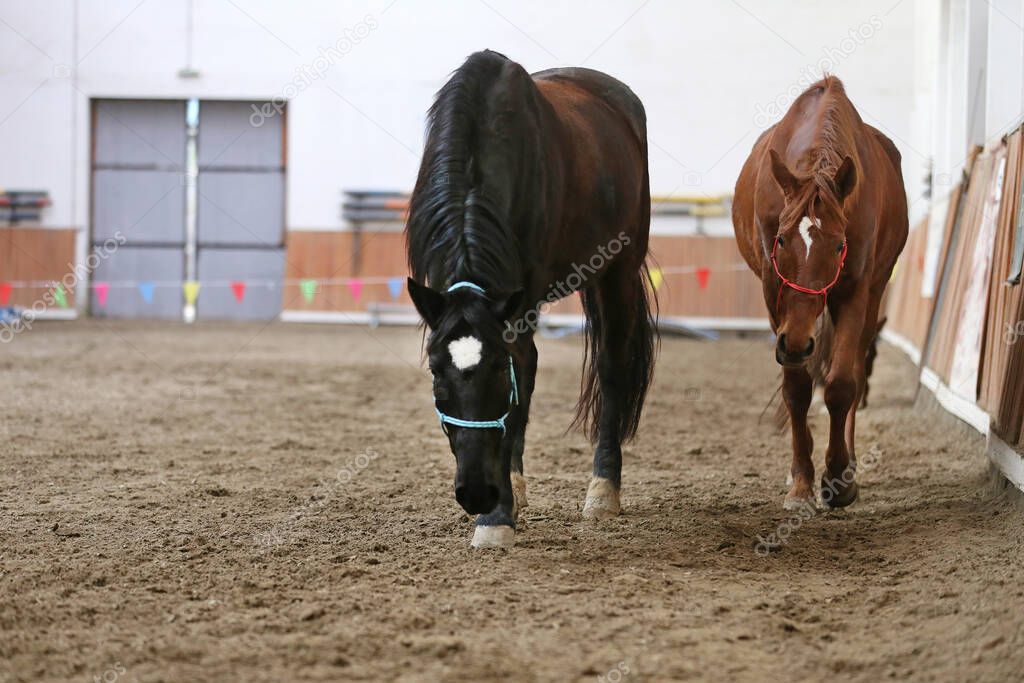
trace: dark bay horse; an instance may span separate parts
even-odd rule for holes
[[[427,347],[436,410],[456,460],[455,498],[468,513],[477,515],[474,547],[512,545],[518,512],[526,504],[523,471],[524,438],[539,359],[534,339],[536,317],[541,306],[579,290],[587,320],[583,380],[574,424],[584,425],[596,446],[583,516],[602,519],[620,513],[621,443],[635,434],[653,370],[656,336],[651,317],[646,266],[650,212],[646,120],[642,104],[626,85],[600,72],[576,68],[554,69],[530,75],[518,64],[497,53],[488,51],[473,53],[440,90],[429,113],[427,140],[406,226],[411,298],[429,329]]]
[[[858,494],[854,440],[856,410],[864,395],[869,351],[879,329],[879,304],[908,232],[908,213],[899,152],[886,136],[861,120],[838,78],[827,76],[800,94],[781,121],[760,136],[744,165],[736,185],[733,212],[735,236],[746,263],[760,277],[772,328],[777,335],[776,360],[783,368],[783,398],[791,421],[793,454],[791,473],[793,482],[784,503],[790,509],[814,503],[813,439],[806,419],[815,385],[822,385],[831,425],[821,485],[822,503],[833,508],[853,504]]]

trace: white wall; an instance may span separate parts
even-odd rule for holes
[[[971,147],[975,145],[990,146],[1021,123],[1024,116],[1024,0],[943,0],[937,5],[920,0],[919,5],[928,7],[927,12],[937,12],[936,45],[923,49],[934,54],[933,90],[934,94],[932,111],[923,115],[919,124],[930,118],[934,181],[933,197],[926,207],[929,212],[929,234],[922,288],[923,296],[934,295],[944,226],[951,190],[959,182]]]
[[[608,71],[631,85],[648,109],[653,192],[660,194],[731,193],[738,170],[759,132],[779,118],[794,96],[826,67],[841,77],[864,118],[890,135],[903,154],[909,196],[919,197],[930,151],[924,143],[922,103],[932,98],[915,75],[929,52],[917,46],[920,24],[939,19],[930,2],[879,0],[845,3],[804,0],[719,2],[715,1],[451,0],[429,3],[412,0],[194,0],[192,64],[201,76],[193,81],[177,76],[188,60],[188,0],[78,0],[61,0],[34,3],[0,0],[0,186],[48,188],[55,203],[45,214],[48,226],[88,225],[88,99],[95,97],[158,97],[271,98],[302,79],[297,73],[318,68],[318,50],[341,43],[346,53],[317,78],[288,92],[288,227],[295,229],[336,229],[342,227],[339,210],[340,189],[362,187],[411,189],[423,136],[423,117],[434,92],[470,52],[487,47],[502,51],[532,71],[558,65],[584,65]],[[1001,98],[991,110],[1008,108]]]
[[[1024,116],[1024,0],[992,0],[988,12],[988,43],[987,68],[989,81],[992,85],[987,89],[985,131],[986,138],[1004,134]]]

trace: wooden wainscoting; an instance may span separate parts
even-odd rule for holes
[[[394,231],[363,232],[358,238],[350,231],[325,232],[293,230],[288,233],[286,280],[283,308],[287,311],[364,312],[372,304],[412,305],[403,287],[399,298],[392,301],[385,278],[404,277],[407,272],[403,233]],[[666,317],[765,319],[765,311],[759,280],[746,267],[732,237],[686,236],[653,236],[651,242],[652,268],[661,268],[664,274],[658,293],[661,315]],[[323,285],[311,302],[302,296],[298,281],[302,279],[330,280],[335,281],[354,277],[369,281],[363,283],[359,299],[355,301],[348,285],[343,282]],[[580,313],[579,297],[573,296],[551,307],[552,314]],[[699,267],[708,269],[706,286],[702,287],[696,271]],[[678,268],[688,269],[688,272],[672,272]]]
[[[58,282],[74,269],[76,231],[72,229],[57,229],[17,226],[13,227],[0,227],[0,283],[47,282]],[[8,305],[30,308],[44,297],[51,287],[45,286],[22,287],[16,285],[12,290]],[[67,292],[68,309],[74,310],[75,305],[75,291]]]

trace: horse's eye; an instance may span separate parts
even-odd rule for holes
[[[439,381],[435,380],[433,388],[434,397],[436,400],[443,401],[447,400],[449,396],[447,387],[443,386]]]
[[[784,238],[780,235],[778,236],[777,237],[777,243],[779,247],[783,247],[785,246],[785,242]]]
[[[838,245],[836,249],[836,253],[838,254],[842,253],[843,249],[844,249],[846,244],[845,241]]]

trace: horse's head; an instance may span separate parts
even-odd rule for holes
[[[847,254],[847,219],[843,207],[844,200],[850,195],[856,184],[856,169],[852,159],[847,156],[830,177],[796,177],[773,148],[770,152],[772,173],[782,192],[784,199],[777,232],[766,245],[779,288],[775,304],[775,321],[778,336],[776,354],[777,361],[784,366],[796,366],[804,364],[814,351],[816,324],[825,307],[827,292],[838,282]]]
[[[409,278],[408,285],[410,296],[430,331],[427,344],[428,363],[433,377],[433,391],[436,409],[456,460],[455,495],[460,505],[470,514],[489,513],[498,503],[500,478],[507,475],[508,463],[503,462],[501,445],[505,434],[505,419],[518,399],[515,364],[512,360],[512,348],[503,338],[506,320],[517,310],[522,297],[521,290],[511,294],[486,293],[472,283],[458,283],[443,294]]]

